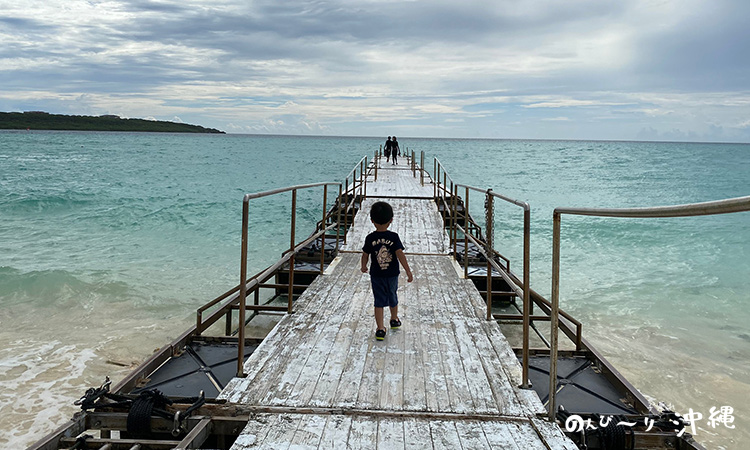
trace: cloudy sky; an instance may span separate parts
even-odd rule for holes
[[[750,1],[744,0],[343,0],[321,1],[277,0],[0,0],[0,111],[44,110],[55,113],[92,115],[115,114],[125,117],[180,121],[218,128],[231,133],[251,133],[380,136],[575,139],[675,140],[750,142]]]

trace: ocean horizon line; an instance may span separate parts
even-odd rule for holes
[[[225,136],[274,137],[319,138],[383,139],[389,135],[376,136],[370,135],[308,134],[262,133],[239,133],[227,131],[223,133],[158,132],[140,131],[94,130],[51,130],[0,129],[0,133],[77,133],[81,134],[92,133],[141,134],[169,135],[169,134],[190,136],[194,135],[216,137]],[[459,141],[471,140],[480,141],[501,141],[516,142],[520,141],[537,142],[594,142],[609,143],[680,144],[701,144],[736,145],[750,145],[750,141],[746,142],[736,141],[666,140],[620,139],[556,138],[532,138],[510,137],[438,137],[410,136],[404,135],[400,139],[438,140]]]

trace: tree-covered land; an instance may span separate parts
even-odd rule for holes
[[[122,131],[145,132],[171,132],[194,133],[223,133],[223,131],[195,125],[163,121],[157,121],[138,119],[123,119],[115,115],[95,116],[78,116],[51,114],[39,111],[22,113],[16,112],[6,113],[0,112],[0,129],[59,130],[90,131]]]

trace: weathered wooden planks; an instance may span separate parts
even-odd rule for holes
[[[298,302],[295,314],[285,317],[246,363],[247,378],[232,381],[221,396],[233,402],[257,405],[303,406],[492,414],[518,414],[529,410],[529,405],[518,398],[520,380],[516,371],[507,372],[506,366],[515,367],[518,363],[512,351],[496,351],[508,347],[497,325],[484,322],[479,293],[472,294],[457,277],[448,256],[408,255],[416,280],[410,284],[403,278],[399,290],[400,314],[405,326],[390,331],[384,342],[375,342],[371,292],[368,276],[359,272],[359,254],[345,254],[331,273],[320,278]]]
[[[362,205],[361,213],[355,217],[354,223],[347,236],[347,242],[341,250],[359,252],[367,234],[375,230],[368,215],[373,202],[381,200],[387,201],[392,207],[394,211],[393,223],[388,229],[398,233],[405,247],[405,254],[440,254],[445,255],[450,252],[449,239],[443,230],[442,221],[436,205],[433,200],[399,199],[379,199],[367,198]]]
[[[385,197],[389,198],[408,197],[415,198],[419,197],[432,199],[434,193],[433,185],[429,183],[426,178],[424,187],[421,184],[419,173],[414,177],[409,167],[402,161],[398,166],[392,165],[383,161],[378,172],[378,178],[376,182],[374,180],[374,174],[368,177],[367,194],[368,197]]]
[[[548,432],[548,425],[543,425],[544,431],[535,429],[535,422],[509,421],[500,418],[493,420],[468,419],[464,420],[411,417],[374,416],[363,414],[348,415],[336,414],[325,415],[313,414],[264,414],[253,415],[232,450],[267,449],[371,449],[375,448],[394,449],[477,449],[515,449],[522,450],[547,448],[573,450],[578,448],[571,442],[566,440],[561,432]]]
[[[380,170],[378,182],[367,185],[370,196],[380,183],[390,184],[375,192],[392,195],[388,200],[396,212],[391,229],[400,234],[416,281],[408,283],[402,274],[399,290],[399,315],[404,323],[402,329],[390,330],[384,342],[374,340],[375,325],[369,276],[359,271],[360,250],[365,235],[374,229],[368,215],[370,204],[379,199],[367,198],[347,237],[348,242],[338,260],[325,275],[319,277],[295,303],[295,314],[285,316],[245,364],[246,378],[232,380],[220,396],[228,401],[256,407],[276,408],[279,412],[255,414],[232,449],[267,448],[550,448],[575,449],[558,427],[533,417],[544,410],[534,391],[519,389],[521,374],[519,363],[496,323],[486,321],[484,302],[471,282],[459,277],[449,253],[449,242],[433,200],[392,196],[394,191],[414,188],[410,170]]]

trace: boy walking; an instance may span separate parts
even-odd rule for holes
[[[413,276],[403,251],[404,247],[397,233],[388,230],[393,218],[393,209],[387,202],[377,202],[371,207],[370,216],[376,230],[368,235],[362,248],[361,271],[366,274],[368,259],[371,260],[370,274],[374,300],[374,314],[377,326],[376,335],[376,340],[384,340],[386,333],[386,329],[384,325],[384,307],[390,307],[390,325],[392,329],[400,328],[401,324],[398,314],[398,302],[397,295],[399,268],[399,262],[406,272],[409,282],[413,282]]]

